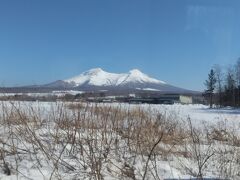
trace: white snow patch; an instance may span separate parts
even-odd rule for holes
[[[152,88],[135,88],[138,90],[152,91],[160,91],[160,90]]]

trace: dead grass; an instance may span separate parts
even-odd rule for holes
[[[206,169],[205,166],[210,158],[217,156],[225,151],[217,151],[213,144],[217,142],[230,142],[225,145],[226,151],[230,146],[236,148],[235,151],[239,152],[239,136],[232,132],[215,128],[204,131],[199,131],[195,129],[189,124],[180,123],[179,119],[174,119],[178,116],[166,116],[166,114],[156,113],[150,113],[145,109],[139,106],[133,107],[128,107],[120,105],[77,103],[66,104],[62,103],[57,104],[51,109],[43,112],[39,109],[34,107],[28,107],[27,110],[18,105],[11,103],[7,108],[5,104],[0,105],[2,113],[0,119],[1,126],[0,151],[0,168],[5,169],[7,164],[11,171],[20,174],[24,173],[21,168],[21,162],[27,153],[30,159],[35,162],[34,167],[40,170],[47,165],[52,174],[43,176],[47,179],[64,179],[64,173],[69,173],[71,178],[76,176],[82,179],[90,178],[100,180],[107,176],[113,176],[119,179],[129,178],[130,179],[161,179],[159,174],[158,163],[159,160],[168,160],[172,158],[178,159],[182,158],[193,161],[200,168],[195,172],[185,165],[184,168],[197,177],[203,177]],[[239,155],[229,150],[226,159],[239,157]],[[219,169],[226,169],[231,164],[220,162]],[[237,177],[236,173],[232,172],[230,176]],[[225,176],[231,173],[226,170]],[[140,162],[137,170],[137,162]],[[203,145],[208,148],[202,149]]]

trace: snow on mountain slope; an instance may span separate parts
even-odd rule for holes
[[[80,86],[86,84],[86,83],[90,85],[101,86],[108,86],[115,85],[117,82],[118,78],[119,78],[123,75],[119,74],[109,73],[104,71],[100,68],[95,68],[97,69],[92,69],[81,74],[75,77],[65,80],[65,82],[71,83],[75,83],[76,86]]]
[[[145,74],[140,71],[136,69],[134,69],[128,72],[130,73],[126,74],[125,75],[125,76],[123,80],[121,78],[118,85],[120,84],[124,84],[133,82],[136,83],[136,82],[141,83],[151,83],[162,84],[166,84],[165,82],[157,80],[158,79],[151,78]]]
[[[65,80],[63,81],[65,82],[75,84],[76,87],[79,86],[87,84],[89,85],[98,86],[119,86],[124,85],[130,83],[145,83],[162,84],[166,84],[166,83],[150,77],[140,71],[136,69],[131,70],[127,73],[123,73],[119,74],[106,72],[104,71],[100,68],[95,68],[97,69],[92,69],[81,74],[75,77]]]

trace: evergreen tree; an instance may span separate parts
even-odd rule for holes
[[[213,97],[216,84],[217,80],[216,81],[215,73],[213,69],[211,69],[209,74],[208,75],[208,80],[205,81],[205,85],[207,89],[206,90],[205,92],[209,98],[210,108],[212,108],[213,104]]]

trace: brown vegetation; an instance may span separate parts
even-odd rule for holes
[[[100,180],[106,177],[114,177],[117,179],[161,179],[161,172],[159,169],[159,162],[173,160],[179,163],[184,172],[200,179],[203,178],[214,159],[216,171],[219,171],[218,176],[223,178],[232,177],[240,177],[233,168],[239,168],[239,136],[233,132],[227,130],[214,129],[198,130],[193,127],[190,118],[185,125],[175,118],[157,112],[151,113],[140,106],[129,107],[118,105],[109,105],[86,103],[56,103],[50,108],[43,110],[30,104],[24,106],[20,103],[2,103],[0,121],[1,125],[0,148],[0,167],[5,175],[15,174],[27,178],[21,161],[26,160],[33,162],[32,166],[40,172],[45,179],[83,179],[87,178]],[[52,172],[46,175],[41,171],[45,166]],[[222,148],[217,148],[216,144],[220,142]],[[190,167],[186,161],[192,162]],[[228,171],[231,165],[232,170]],[[195,169],[192,168],[195,163]]]

